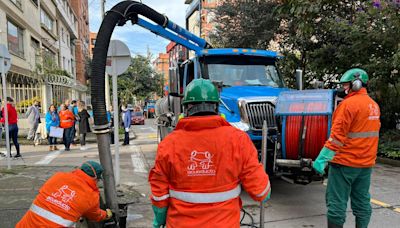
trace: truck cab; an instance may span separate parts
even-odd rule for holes
[[[199,54],[193,58],[180,63],[176,63],[170,70],[170,87],[168,103],[165,97],[164,106],[168,105],[169,108],[164,108],[163,113],[170,116],[170,124],[159,120],[159,139],[162,140],[172,129],[177,123],[179,115],[182,111],[181,101],[186,87],[194,78],[202,78],[211,80],[219,88],[220,94],[220,99],[219,112],[224,115],[226,119],[233,126],[247,133],[259,150],[261,146],[261,133],[263,121],[265,118],[270,129],[273,129],[278,127],[274,113],[276,101],[280,92],[286,90],[284,82],[279,73],[276,66],[276,62],[279,57],[276,52],[263,50],[247,49],[205,49]],[[169,126],[169,130],[161,129],[165,126]],[[155,114],[160,116],[160,112]]]

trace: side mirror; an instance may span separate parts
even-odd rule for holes
[[[180,85],[179,68],[177,62],[173,62],[171,67],[169,69],[169,95],[174,96],[179,96],[180,94]]]
[[[298,90],[303,90],[303,71],[300,69],[296,69],[296,86]]]

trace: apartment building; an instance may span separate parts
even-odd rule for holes
[[[97,37],[97,33],[93,32],[90,32],[90,36],[89,51],[90,58],[93,58],[93,55],[95,44]]]
[[[90,34],[89,29],[89,21],[88,4],[88,0],[70,0],[72,7],[75,12],[79,17],[77,18],[78,26],[78,38],[75,43],[76,47],[75,51],[76,61],[76,76],[77,80],[83,85],[87,85],[87,79],[86,70],[88,62],[89,56],[89,39]]]
[[[14,98],[17,110],[20,114],[25,113],[28,107],[32,104],[33,100],[37,100],[41,101],[42,107],[42,112],[46,112],[50,104],[59,104],[68,98],[73,99],[81,99],[83,94],[87,94],[87,87],[76,80],[77,76],[76,69],[76,42],[79,38],[78,27],[78,15],[73,9],[70,0],[0,0],[0,44],[4,44],[8,47],[12,60],[12,65],[10,70],[7,75],[7,91],[8,95]]]

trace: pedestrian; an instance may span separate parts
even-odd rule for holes
[[[17,223],[16,228],[35,227],[75,227],[75,223],[82,217],[98,222],[112,218],[112,213],[110,209],[102,210],[99,204],[99,189],[97,184],[103,173],[103,167],[98,163],[93,161],[89,161],[82,164],[80,168],[69,172],[58,172],[45,182],[39,191],[39,193],[26,213],[21,220]]]
[[[53,104],[51,105],[50,106],[48,111],[46,114],[46,129],[49,134],[48,135],[49,149],[50,151],[57,150],[59,149],[56,147],[57,141],[56,142],[57,138],[55,137],[51,137],[50,135],[50,131],[51,127],[59,127],[60,123],[60,119],[58,114],[56,110],[56,108]]]
[[[357,68],[347,70],[340,79],[343,93],[337,93],[345,98],[338,106],[333,115],[332,126],[330,135],[319,155],[313,164],[313,168],[320,174],[324,174],[324,170],[329,161],[328,183],[326,193],[326,201],[328,210],[327,215],[328,228],[339,228],[343,227],[346,217],[346,210],[349,197],[350,197],[353,214],[356,218],[356,228],[364,228],[368,227],[371,215],[370,195],[369,191],[371,174],[376,159],[379,136],[380,124],[380,110],[378,104],[368,96],[366,88],[369,79],[367,74],[364,70]]]
[[[70,107],[69,105],[69,110],[74,114],[76,122],[75,120],[73,130],[74,131],[73,136],[73,141],[71,143],[74,145],[76,145],[75,141],[75,137],[78,136],[79,136],[79,122],[78,109],[78,105],[79,101],[75,100],[72,100],[71,103]]]
[[[131,111],[132,110],[128,109],[124,104],[121,108],[123,120],[124,130],[124,141],[122,145],[129,145],[129,134],[131,123]]]
[[[159,227],[165,225],[170,228],[208,227],[231,228],[240,226],[240,218],[241,200],[239,196],[242,186],[255,201],[265,201],[269,199],[271,192],[269,178],[258,160],[257,151],[248,135],[244,132],[233,127],[222,117],[218,115],[219,94],[217,89],[210,80],[200,79],[194,79],[186,88],[183,102],[184,108],[184,118],[180,119],[173,133],[169,135],[159,144],[154,166],[150,171],[149,178],[152,193],[151,197],[155,218],[153,222],[153,227]]]
[[[109,110],[107,112],[107,119],[110,125],[110,138],[111,144],[114,144],[114,118],[113,107],[111,106],[109,106]]]
[[[36,132],[38,128],[40,121],[39,103],[37,100],[34,100],[32,106],[30,106],[27,110],[26,114],[25,114],[28,121],[29,129],[27,138],[28,140],[32,140],[34,141],[34,145],[38,145],[38,141]]]
[[[89,120],[90,116],[85,106],[85,102],[81,101],[80,100],[78,110],[79,124],[80,142],[81,146],[80,149],[82,150],[86,150],[86,134],[92,131],[90,129]]]
[[[10,97],[6,97],[7,103],[8,123],[10,139],[11,138],[16,149],[16,153],[15,158],[21,157],[20,150],[20,146],[18,142],[18,123],[17,125],[18,119],[17,112],[14,106],[14,100]],[[3,115],[3,116],[0,121],[0,122],[4,124],[5,123],[4,110],[4,106],[1,111]],[[10,157],[11,155],[11,141],[10,143]]]
[[[65,146],[65,151],[69,151],[71,143],[74,137],[74,130],[73,132],[75,118],[72,112],[68,109],[67,109],[65,104],[63,104],[59,107],[61,107],[61,111],[59,112],[60,122],[60,127],[64,129],[63,136],[63,142]]]

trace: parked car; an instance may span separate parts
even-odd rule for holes
[[[131,119],[131,124],[134,125],[138,124],[139,125],[144,125],[145,123],[145,119],[143,115],[143,112],[139,111],[135,111],[137,112],[132,112]]]

